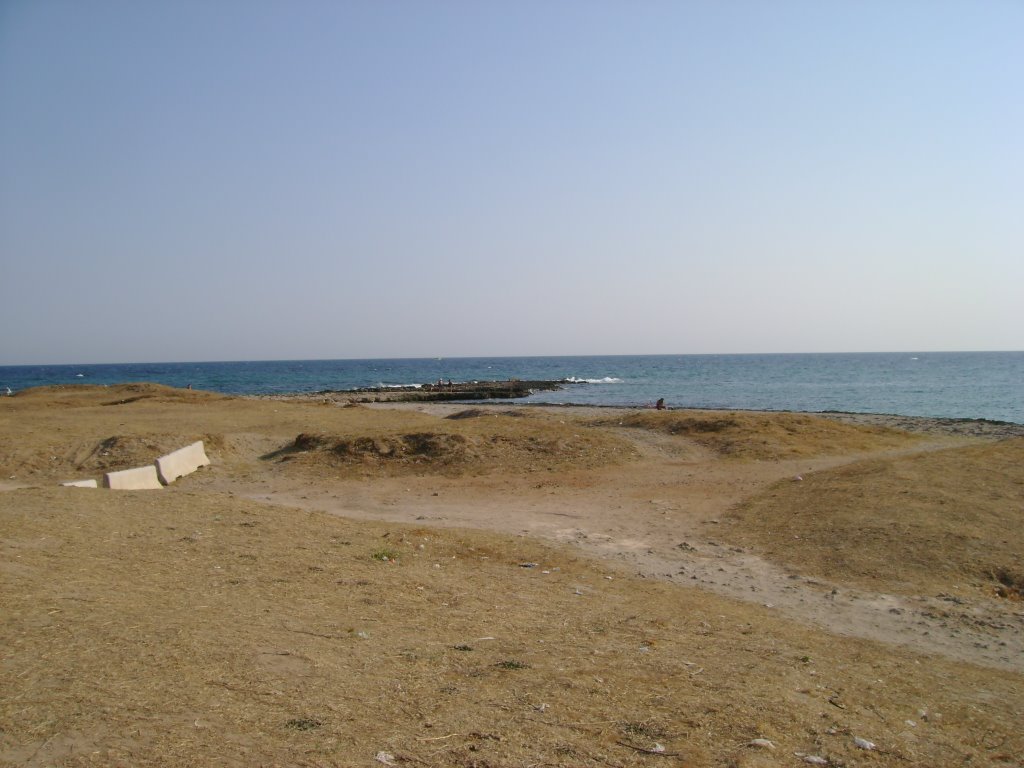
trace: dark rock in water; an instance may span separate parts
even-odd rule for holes
[[[504,381],[482,381],[424,384],[418,387],[375,387],[359,388],[330,394],[342,394],[362,399],[367,402],[378,401],[455,401],[497,399],[510,399],[526,397],[536,391],[546,391],[559,390],[568,382],[564,380],[523,380],[513,379]]]

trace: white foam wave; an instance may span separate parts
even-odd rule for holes
[[[616,383],[621,383],[623,379],[615,377],[591,378],[585,378],[569,377],[566,381],[573,383],[603,384]]]
[[[382,382],[378,384],[380,388],[408,389],[410,388],[415,389],[420,389],[422,386],[422,384],[386,384]]]

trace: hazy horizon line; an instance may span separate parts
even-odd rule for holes
[[[909,348],[893,350],[820,351],[724,352],[611,353],[581,354],[447,355],[394,356],[376,357],[331,357],[207,359],[185,360],[144,360],[136,361],[0,363],[0,368],[57,367],[121,365],[166,365],[260,363],[339,362],[449,360],[593,358],[682,357],[768,356],[823,355],[899,355],[1024,353],[1024,349],[917,349]]]

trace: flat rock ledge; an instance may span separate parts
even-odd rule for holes
[[[567,380],[526,380],[513,379],[501,381],[483,381],[426,383],[420,385],[358,388],[349,390],[324,390],[312,393],[260,396],[269,399],[308,400],[329,400],[337,402],[366,403],[381,402],[419,402],[464,401],[495,399],[513,399],[524,398],[537,391],[553,391],[562,389],[571,382]]]

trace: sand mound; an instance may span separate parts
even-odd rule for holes
[[[377,463],[422,464],[443,465],[463,462],[467,457],[467,440],[463,435],[425,432],[417,432],[399,435],[371,436],[343,438],[320,434],[301,433],[290,445],[263,458],[287,461],[303,456],[332,458],[343,463]]]
[[[16,403],[28,405],[45,405],[51,407],[86,407],[100,405],[109,406],[124,405],[144,400],[165,403],[196,403],[230,399],[227,395],[204,391],[181,389],[153,383],[143,382],[107,386],[102,385],[74,384],[27,388],[16,393],[12,396]]]
[[[465,471],[527,472],[603,466],[629,458],[635,453],[630,445],[613,435],[547,419],[514,418],[505,414],[485,411],[452,418],[426,420],[417,431],[375,430],[350,434],[303,433],[282,447],[262,457],[267,460],[293,463],[299,466],[313,467],[325,465],[391,473],[410,471],[459,473]]]
[[[150,464],[157,458],[185,444],[180,437],[164,435],[115,435],[88,446],[81,446],[67,457],[76,470],[86,472],[104,472],[123,469]]]
[[[47,477],[60,477],[81,474],[95,476],[108,471],[124,469],[150,464],[158,457],[181,445],[174,445],[173,438],[165,436],[115,435],[99,440],[87,440],[68,445],[52,441],[42,445],[8,444],[0,447],[0,467],[4,472],[17,477],[40,475]]]
[[[11,442],[0,446],[0,471],[15,478],[65,480],[86,477],[98,478],[104,473],[152,464],[159,457],[202,439],[206,450],[221,455],[226,442],[222,436],[173,433],[146,433],[141,434],[118,434],[99,439],[88,439],[62,443],[54,439],[28,443]]]
[[[821,576],[858,582],[877,589],[908,592],[977,588],[993,596],[1020,597],[1024,580],[1024,529],[1020,517],[1024,504],[1024,438],[886,460],[871,460],[777,484],[768,492],[740,506],[733,514],[727,537],[765,553],[768,557]]]
[[[654,431],[690,440],[725,457],[756,459],[781,459],[835,454],[901,445],[915,439],[905,433],[887,428],[846,424],[817,416],[785,413],[643,411],[596,420],[594,426],[616,426]]]
[[[528,418],[533,415],[522,409],[515,409],[498,411],[491,409],[472,408],[454,413],[444,417],[450,420],[456,420],[491,417],[505,416],[515,418]]]

